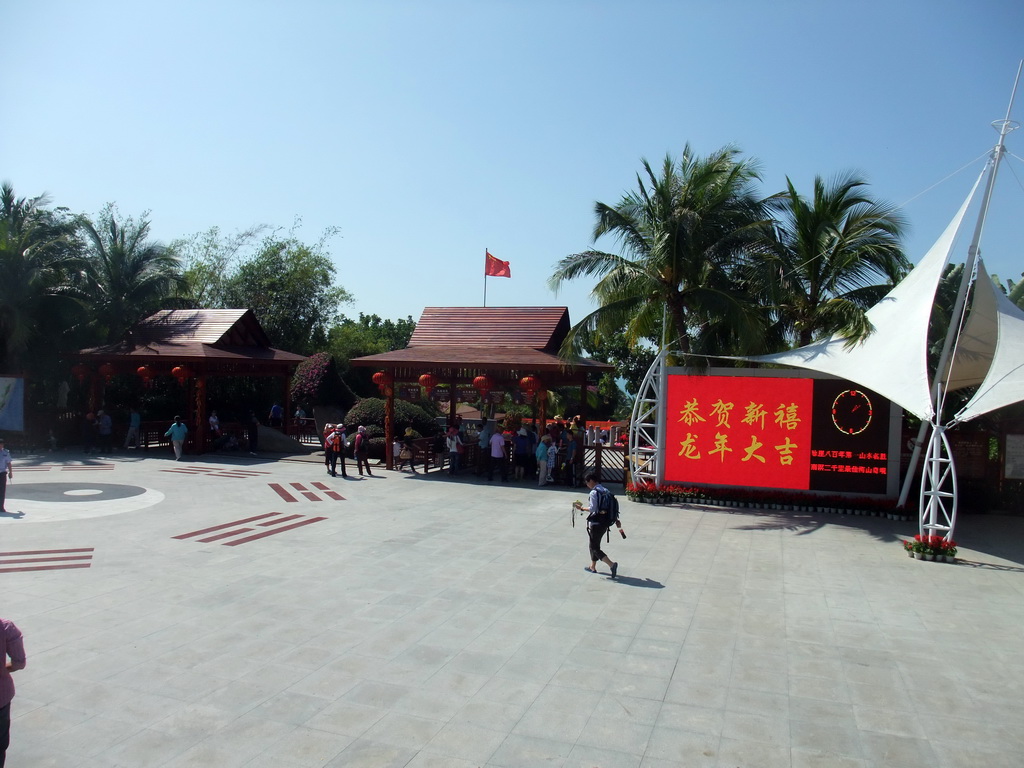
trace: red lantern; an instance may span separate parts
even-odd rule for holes
[[[428,397],[432,390],[437,385],[436,377],[429,373],[427,373],[420,376],[418,380],[420,385],[426,390]]]
[[[491,378],[485,375],[481,375],[476,377],[473,381],[473,386],[484,400],[493,387],[493,382]]]
[[[184,366],[176,366],[171,370],[171,374],[177,381],[181,385],[188,376],[188,369]]]
[[[89,370],[88,367],[82,364],[77,364],[71,368],[71,372],[79,382],[83,382]]]
[[[99,366],[98,372],[104,377],[107,382],[110,382],[111,378],[115,374],[115,369],[113,365],[109,362],[103,364]]]
[[[147,366],[143,365],[143,366],[138,367],[136,372],[138,376],[142,379],[143,383],[148,387],[151,383],[152,375],[152,370]]]
[[[387,389],[390,388],[394,381],[393,376],[390,372],[384,371],[379,371],[373,375],[372,379],[382,393]]]
[[[520,381],[520,387],[530,398],[541,388],[541,382],[535,376],[525,376]]]

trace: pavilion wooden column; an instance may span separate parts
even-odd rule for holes
[[[450,399],[448,405],[449,405],[448,426],[456,426],[457,406],[457,391],[456,393],[457,383],[455,380],[450,380],[448,383]]]
[[[580,384],[580,414],[582,418],[582,422],[580,425],[581,432],[585,432],[586,424],[589,417],[587,398],[588,388],[586,379]]]
[[[87,412],[96,413],[102,403],[101,394],[102,383],[103,379],[94,372],[90,372],[87,403]]]
[[[393,470],[393,452],[391,448],[394,440],[394,385],[393,382],[385,388],[385,467],[389,470]]]
[[[208,427],[206,408],[207,397],[206,392],[206,376],[202,374],[196,376],[194,387],[194,407],[196,434],[195,444],[197,453],[204,453],[207,448],[206,444]]]
[[[282,421],[283,430],[285,434],[290,434],[289,426],[292,422],[292,413],[293,415],[290,386],[290,377],[284,374],[281,378],[284,394],[284,413]]]

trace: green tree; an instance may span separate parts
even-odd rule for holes
[[[866,181],[847,173],[828,182],[817,176],[810,200],[800,195],[788,178],[786,191],[773,197],[769,204],[778,215],[773,235],[749,271],[749,283],[774,310],[780,334],[800,347],[817,338],[839,332],[858,339],[871,332],[865,315],[911,268],[899,244],[905,221],[890,204],[874,200],[865,192]]]
[[[395,320],[383,319],[375,314],[359,313],[358,319],[354,320],[342,315],[339,320],[330,330],[330,346],[340,359],[345,360],[360,356],[381,353],[406,348],[415,328],[415,321],[409,316]]]
[[[223,300],[227,306],[251,308],[275,345],[298,354],[308,354],[326,347],[328,327],[337,319],[341,304],[351,302],[351,295],[341,287],[334,284],[335,269],[328,255],[323,249],[324,240],[310,247],[292,236],[284,239],[271,235],[264,239],[259,249],[252,257],[241,262],[236,270],[225,282]]]
[[[69,287],[72,276],[80,266],[81,245],[75,236],[75,222],[65,209],[50,210],[45,207],[50,200],[45,194],[32,198],[16,197],[13,186],[7,181],[0,188],[0,371],[14,371],[29,363],[37,364],[56,351],[78,308],[71,298]]]
[[[180,296],[181,303],[191,308],[229,308],[225,302],[225,295],[227,282],[238,266],[242,253],[254,247],[257,238],[268,228],[264,225],[257,225],[230,235],[222,235],[218,227],[214,227],[186,238],[175,241],[169,246],[179,257],[183,265],[184,283]]]
[[[588,356],[599,361],[613,364],[615,368],[614,374],[604,374],[598,389],[606,399],[611,395],[610,385],[618,389],[617,379],[621,379],[628,394],[635,396],[657,354],[653,339],[641,340],[649,343],[630,344],[622,330],[610,333],[592,333],[584,344]]]
[[[995,283],[1001,287],[1007,295],[1011,302],[1020,308],[1024,310],[1024,281],[1015,281],[1008,279],[1005,288],[1000,282],[998,277],[993,274],[992,278]]]
[[[368,368],[353,368],[347,362],[353,358],[403,349],[407,346],[415,328],[415,323],[411,316],[398,320],[383,319],[375,314],[367,315],[360,312],[357,321],[342,315],[329,332],[327,346],[338,364],[343,379],[353,391],[363,397],[372,397],[378,391],[371,378],[374,371]]]
[[[150,223],[146,212],[137,220],[133,217],[121,217],[112,203],[101,211],[95,224],[85,216],[80,217],[79,223],[87,244],[85,267],[78,289],[80,300],[88,307],[91,324],[103,341],[110,343],[122,340],[133,325],[168,303],[184,284],[177,257],[163,245],[149,240]]]
[[[765,319],[757,304],[736,280],[736,271],[752,249],[760,246],[769,230],[765,201],[754,190],[760,177],[754,162],[739,159],[739,150],[729,146],[701,158],[687,144],[678,162],[666,156],[659,176],[644,159],[643,174],[637,176],[637,190],[625,194],[616,206],[596,202],[594,242],[607,235],[619,243],[622,255],[592,249],[560,260],[548,284],[556,291],[565,281],[592,276],[600,278],[592,291],[599,307],[572,328],[562,351],[579,352],[585,339],[583,331],[613,332],[624,328],[628,344],[635,345],[643,338],[661,338],[665,316],[668,345],[686,352],[709,353],[714,345],[751,352],[763,350]]]

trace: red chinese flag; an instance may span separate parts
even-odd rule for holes
[[[489,251],[485,251],[486,256],[485,267],[485,276],[504,277],[511,277],[510,267],[509,262],[498,259],[489,253]]]

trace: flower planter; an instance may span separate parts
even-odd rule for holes
[[[913,557],[918,560],[923,560],[924,558],[924,554],[919,552],[913,552]]]
[[[924,553],[924,559],[927,561],[934,561],[934,560],[936,556],[932,553]]]

